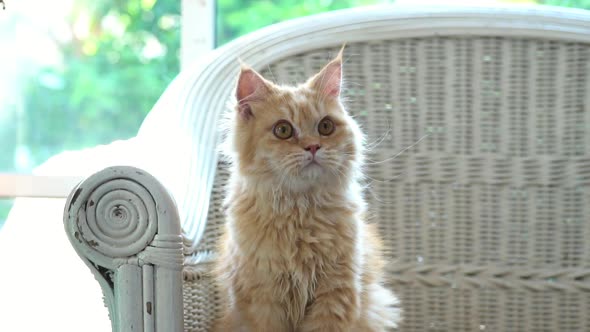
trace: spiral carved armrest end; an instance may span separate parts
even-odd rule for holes
[[[163,331],[177,331],[182,329],[182,317],[176,313],[182,312],[182,291],[183,239],[176,204],[165,188],[151,175],[140,169],[127,166],[116,166],[107,168],[89,177],[78,185],[69,196],[64,209],[64,224],[67,235],[72,245],[100,283],[115,331],[124,331],[141,326],[151,331],[151,326]],[[160,303],[158,311],[150,309],[148,314],[141,308],[147,306],[152,307]]]
[[[157,180],[147,173],[137,168],[125,166],[107,168],[91,176],[78,185],[67,200],[64,216],[66,231],[73,246],[84,256],[97,264],[111,269],[122,260],[141,253],[154,239],[155,235],[164,236],[176,235],[181,242],[181,232],[175,203],[167,192]]]

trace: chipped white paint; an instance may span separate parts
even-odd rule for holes
[[[136,167],[108,167],[91,176],[76,187],[67,200],[64,218],[65,229],[71,243],[101,284],[112,321],[113,331],[182,331],[183,324],[182,293],[182,266],[183,258],[181,230],[176,205],[164,187],[152,176]]]
[[[118,328],[122,331],[144,331],[142,305],[142,283],[138,281],[143,279],[142,274],[142,268],[137,265],[129,264],[124,264],[116,269],[114,276],[115,298],[118,309],[116,313],[116,320],[118,323]]]

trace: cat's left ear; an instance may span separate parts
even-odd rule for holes
[[[342,84],[342,61],[344,46],[343,46],[336,58],[329,63],[316,75],[311,80],[311,87],[320,92],[324,97],[339,98]]]

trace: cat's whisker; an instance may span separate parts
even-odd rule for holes
[[[332,169],[338,172],[339,173],[334,175],[336,175],[338,179],[339,185],[342,186],[343,186],[343,182],[342,182],[345,177],[346,179],[346,173],[345,175],[344,171],[339,168],[339,165],[334,165],[336,166],[330,169]],[[339,178],[337,175],[341,175]]]
[[[339,166],[332,158],[328,158],[322,161],[322,165],[327,169],[331,171],[339,171],[339,174],[342,175],[344,174],[338,169],[338,165]]]
[[[287,177],[288,172],[285,171],[285,167],[282,161],[286,158],[283,158],[277,165],[273,165],[272,168],[273,173],[278,173],[279,177],[279,185],[275,187],[272,188],[273,196],[273,206],[277,206],[277,198],[281,196],[282,192],[282,188],[284,187],[284,183]]]
[[[294,152],[292,152],[283,156],[278,163],[274,166],[275,170],[284,168],[286,164],[297,163],[299,158],[298,157],[302,154]]]
[[[390,179],[385,180],[373,179],[369,177],[366,177],[372,180],[370,181],[373,181],[366,186],[367,191],[370,192],[372,197],[378,202],[382,204],[386,204],[388,205],[395,204],[395,202],[393,201],[387,201],[383,200],[379,197],[375,191],[373,185],[372,187],[372,182],[379,182],[384,183],[395,181],[397,179],[405,175],[408,172],[402,172]]]
[[[358,86],[363,86],[363,84],[355,82],[350,82],[348,83],[347,81],[347,85]],[[346,89],[342,89],[345,91],[346,91]]]
[[[283,168],[283,170],[284,171],[280,172],[279,181],[279,183],[275,190],[278,194],[282,194],[283,188],[285,188],[285,185],[288,180],[290,176],[290,168]]]
[[[429,136],[431,135],[431,133],[427,133],[418,139],[416,142],[409,146],[403,149],[393,156],[380,161],[376,161],[368,163],[367,164],[375,165],[376,164],[380,164],[395,160],[398,157],[404,153],[417,145],[423,140]]]
[[[290,153],[281,158],[280,162],[275,165],[274,169],[279,175],[279,188],[284,188],[286,184],[290,189],[292,184],[288,181],[291,179],[296,178],[300,175],[300,168],[303,156],[299,153]]]
[[[345,64],[354,56],[358,56],[361,54],[349,54],[347,58],[346,56],[345,60],[344,58],[342,63],[343,65]]]
[[[362,156],[362,160],[364,161],[364,164],[371,164],[373,163],[377,161],[371,159],[366,156]],[[347,156],[355,158],[357,157],[357,154],[353,153],[341,153],[341,155]]]
[[[376,201],[381,204],[392,204],[392,202],[386,202],[379,198],[379,197],[373,189],[372,187],[368,187],[370,188],[367,190]]]
[[[400,177],[406,174],[408,172],[402,172],[392,178],[388,179],[377,179],[373,178],[366,174],[364,174],[364,177],[374,182],[384,183],[388,183],[394,181]]]
[[[269,64],[268,66],[267,64],[267,68],[273,80],[273,82],[277,83],[277,84],[279,83],[276,78]]]
[[[371,143],[367,143],[365,146],[365,151],[371,151],[381,144],[385,139],[386,138],[388,137],[392,130],[391,123],[390,124],[389,122],[387,131],[383,134],[382,134],[380,138],[376,139],[375,141]]]
[[[325,162],[324,160],[325,168],[327,169],[336,177],[337,177],[339,184],[341,187],[344,185],[343,180],[344,179],[348,178],[343,169],[340,168],[345,167],[340,163],[339,163],[335,155],[331,154],[327,156]]]

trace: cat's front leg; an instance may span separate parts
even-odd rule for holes
[[[215,332],[294,332],[286,316],[284,305],[276,298],[272,282],[261,283],[262,277],[256,274],[250,273],[250,277],[245,276],[249,274],[240,274],[235,276],[232,280],[232,287],[227,291],[228,297],[228,301],[225,314],[218,322]]]
[[[251,298],[242,300],[237,306],[237,312],[234,316],[233,328],[232,331],[249,332],[291,332],[292,330],[288,324],[283,306],[279,303],[263,296],[252,294]]]
[[[353,279],[348,277],[346,281],[339,280],[339,278],[325,278],[317,287],[315,293],[315,298],[308,308],[304,319],[297,331],[302,332],[342,332],[351,331],[351,329],[360,316],[360,299],[359,292]]]
[[[256,301],[252,301],[246,305],[243,305],[238,308],[231,309],[223,318],[218,321],[212,331],[217,332],[291,332],[292,330],[287,323],[280,305],[275,303],[269,303],[267,304]]]

